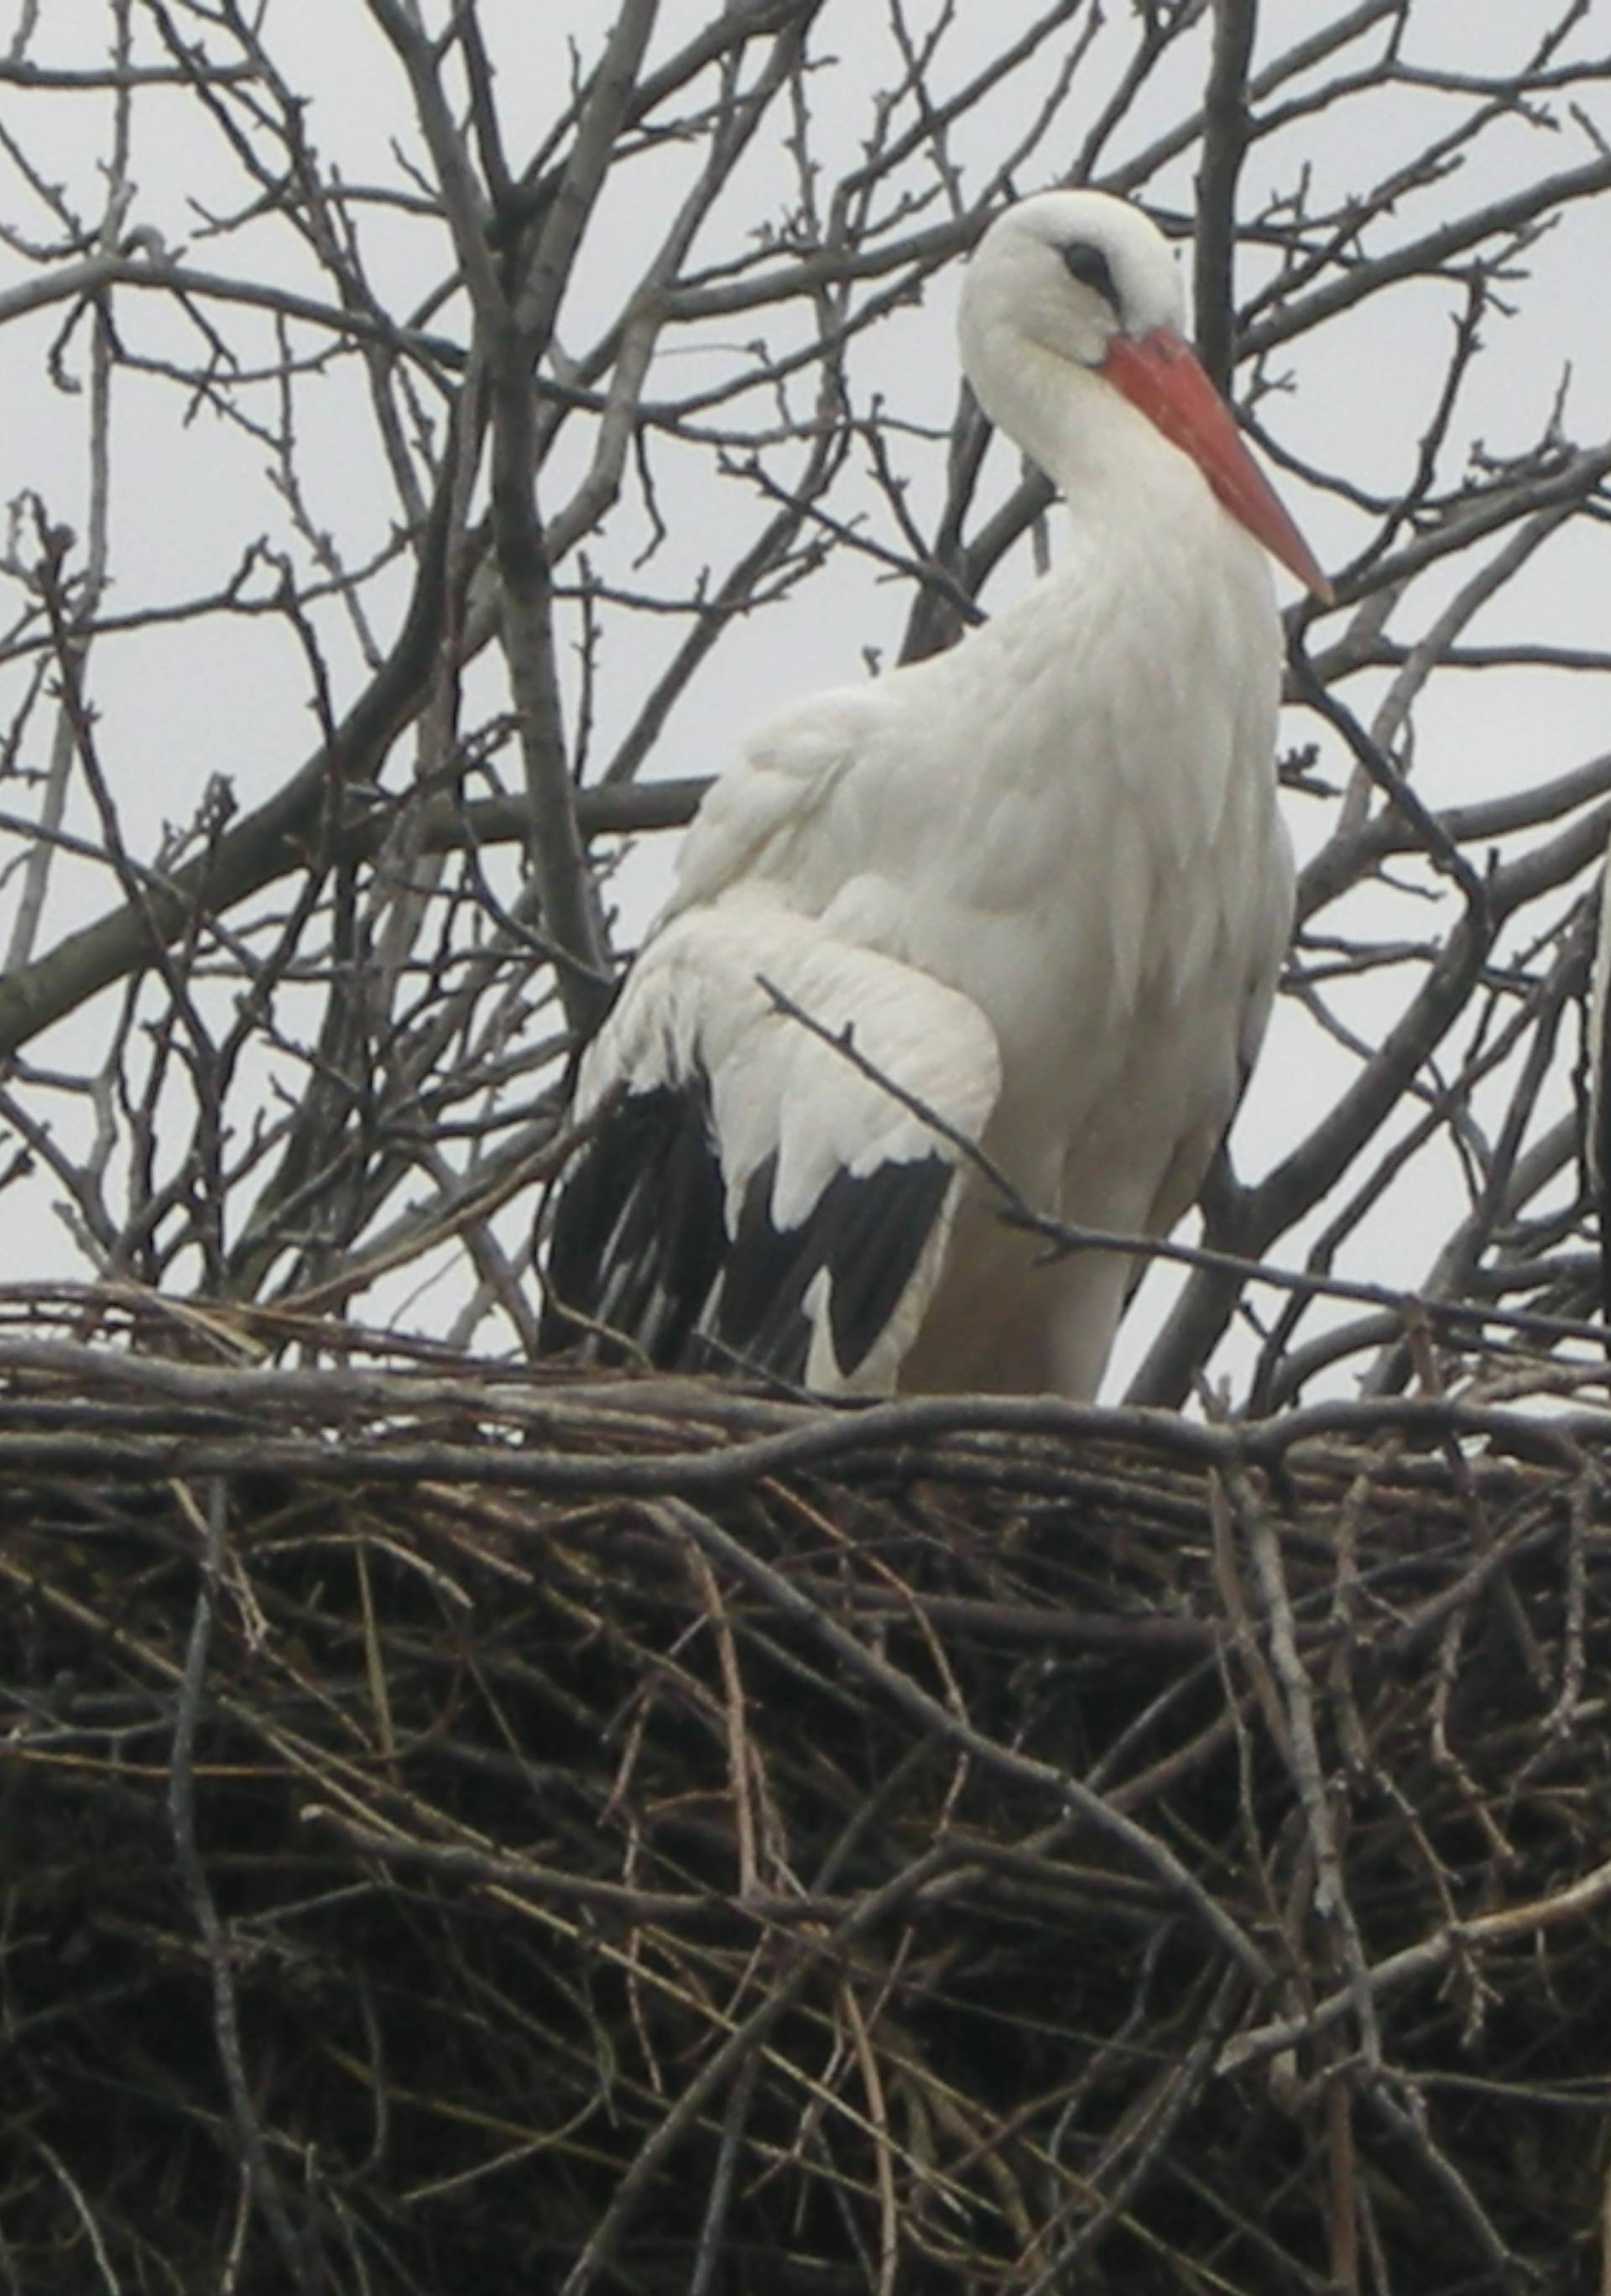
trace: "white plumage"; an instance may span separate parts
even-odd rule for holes
[[[1166,243],[1138,210],[1097,193],[1047,193],[1006,211],[982,239],[965,279],[959,324],[964,367],[987,414],[1055,479],[1070,503],[1070,534],[1054,570],[948,652],[858,686],[812,696],[762,726],[712,789],[683,847],[676,890],[577,1072],[576,1114],[604,1117],[560,1194],[549,1262],[548,1345],[609,1327],[661,1364],[746,1365],[829,1392],[954,1389],[1094,1393],[1132,1276],[1127,1255],[1083,1252],[1046,1263],[1034,1239],[1006,1225],[966,1145],[977,1143],[1028,1203],[1084,1226],[1161,1234],[1188,1209],[1236,1103],[1264,1025],[1291,919],[1291,868],[1272,764],[1281,653],[1266,547],[1318,590],[1324,583],[1180,337],[1182,292]],[[862,1067],[830,1041],[848,1032]]]

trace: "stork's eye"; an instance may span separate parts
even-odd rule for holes
[[[1074,242],[1063,246],[1059,250],[1063,263],[1075,279],[1103,298],[1117,312],[1118,294],[1108,258],[1100,249],[1088,242]]]

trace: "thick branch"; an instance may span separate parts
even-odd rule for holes
[[[1256,0],[1214,0],[1212,62],[1205,104],[1203,152],[1198,175],[1198,214],[1195,246],[1194,291],[1197,345],[1203,364],[1222,391],[1229,391],[1235,355],[1235,310],[1233,273],[1237,184],[1248,138],[1247,87],[1256,26]]]

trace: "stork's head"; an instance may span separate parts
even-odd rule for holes
[[[1070,386],[1116,389],[1169,443],[1195,460],[1221,503],[1317,596],[1330,596],[1324,576],[1243,442],[1233,418],[1183,339],[1184,297],[1173,254],[1161,233],[1139,209],[1116,196],[1093,191],[1051,191],[1024,200],[997,217],[978,243],[965,276],[958,320],[963,364],[985,413],[1012,434],[1018,430],[1012,414],[1015,372],[1028,358]]]
[[[1116,335],[1140,340],[1161,326],[1181,333],[1185,308],[1179,274],[1165,239],[1141,210],[1110,194],[1092,191],[1050,191],[1026,198],[997,217],[981,239],[965,275],[960,319],[965,360],[970,368],[984,337],[999,332],[1028,340],[1075,365],[1100,370]]]

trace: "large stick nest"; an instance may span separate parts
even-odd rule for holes
[[[0,1299],[5,1816],[0,2266],[27,2296],[58,2291],[1602,2291],[1607,2282],[1605,2112],[1611,2092],[1611,1841],[1605,1412],[1539,1391],[1321,1407],[1249,1429],[1041,1404],[917,1403],[829,1412],[707,1384],[560,1376],[388,1350],[343,1327],[200,1312],[111,1292]]]

